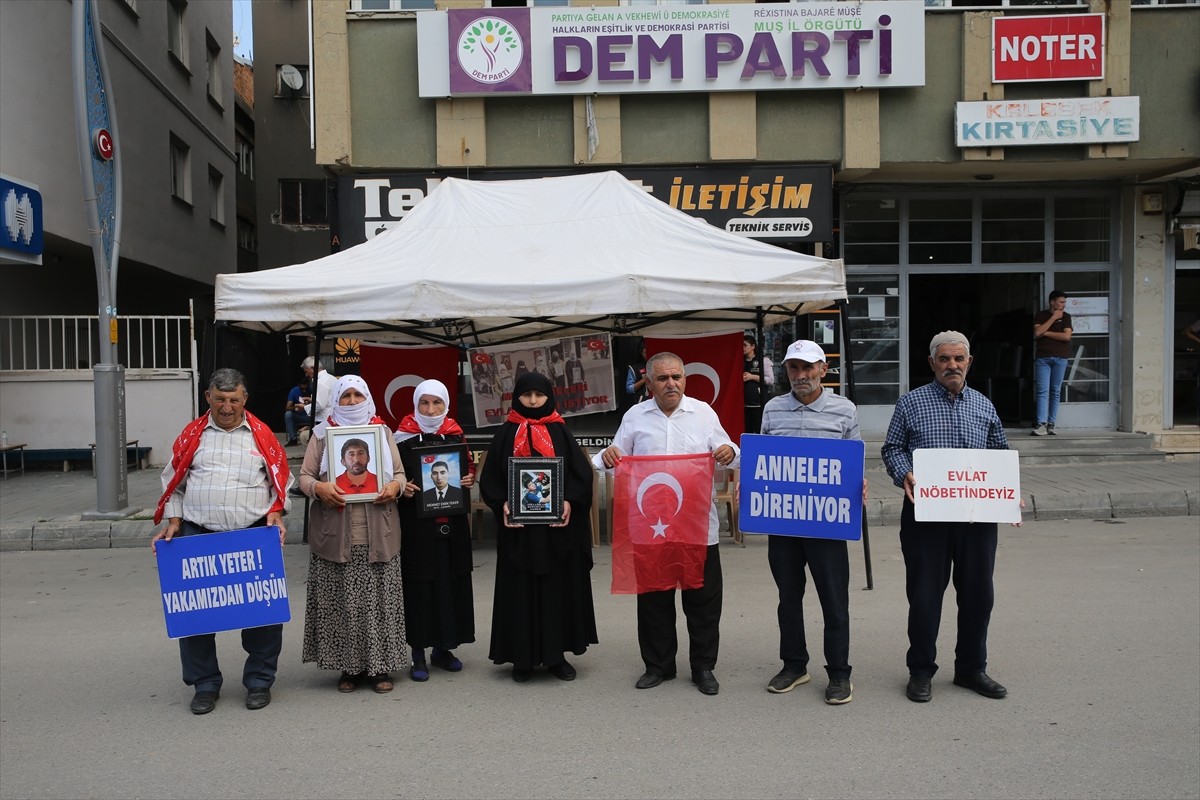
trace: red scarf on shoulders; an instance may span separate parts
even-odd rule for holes
[[[414,414],[410,413],[403,418],[397,427],[397,431],[409,434],[422,434],[423,432],[415,418]],[[437,435],[463,435],[463,431],[456,421],[447,416],[435,433]]]
[[[517,457],[528,457],[532,455],[530,444],[531,435],[533,443],[540,454],[547,457],[552,457],[556,454],[551,437],[546,427],[549,424],[566,424],[557,411],[539,419],[532,419],[525,417],[515,410],[511,410],[505,420],[518,425],[514,440],[513,455]]]
[[[269,474],[275,493],[275,500],[268,510],[268,514],[284,511],[285,493],[290,473],[285,452],[274,433],[254,415],[246,410],[245,417],[251,429],[254,440],[268,467]],[[173,445],[171,462],[174,472],[171,481],[158,503],[153,520],[155,524],[161,522],[166,504],[190,467],[199,446],[202,434],[210,419],[210,412],[205,412],[202,416],[188,424]]]

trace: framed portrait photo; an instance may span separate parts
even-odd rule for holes
[[[384,446],[383,434],[385,427],[378,425],[328,427],[326,435],[326,451],[327,473],[341,491],[346,502],[371,502],[378,498],[381,488],[379,476],[380,464],[380,455]]]
[[[413,448],[413,453],[417,456],[418,474],[412,479],[421,487],[416,496],[418,501],[417,511],[420,518],[462,515],[470,512],[470,491],[461,487],[461,478],[469,473],[469,462],[466,444],[439,444]]]
[[[508,490],[509,518],[512,522],[524,524],[554,524],[563,522],[564,502],[563,479],[563,459],[559,457],[550,458],[532,457],[514,457],[509,460],[509,481]]]

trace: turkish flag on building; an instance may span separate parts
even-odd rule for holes
[[[440,380],[448,389],[450,405],[448,412],[451,419],[456,416],[459,356],[457,348],[441,345],[426,345],[406,346],[362,343],[360,347],[361,365],[361,376],[367,383],[375,402],[377,413],[391,429],[395,429],[404,416],[413,412],[413,391],[418,384],[427,379]]]
[[[708,403],[717,414],[723,428],[733,441],[738,441],[745,428],[743,372],[743,332],[734,332],[706,335],[644,337],[648,357],[661,352],[673,352],[684,361],[686,380],[685,395]]]
[[[612,594],[643,593],[677,588],[690,589],[702,587],[709,535],[710,509],[712,505],[714,462],[711,453],[651,456],[623,456],[616,470],[613,493]]]

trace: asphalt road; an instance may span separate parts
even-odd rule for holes
[[[401,679],[391,695],[336,693],[336,675],[300,662],[307,548],[285,547],[292,609],[272,705],[261,711],[245,711],[239,678],[242,656],[236,633],[217,637],[228,681],[215,713],[197,718],[187,711],[191,691],[180,682],[177,646],[165,637],[154,562],[147,548],[0,553],[0,798],[342,798],[368,797],[527,798],[763,798],[784,797],[915,798],[1194,798],[1200,796],[1200,540],[1194,516],[1135,520],[1040,522],[1002,531],[988,671],[1011,690],[1007,700],[990,700],[951,685],[954,616],[951,590],[942,627],[943,671],[935,677],[933,703],[916,705],[904,697],[905,614],[903,568],[894,527],[872,529],[875,590],[866,592],[860,546],[851,544],[853,703],[826,707],[820,656],[811,683],[782,696],[764,690],[778,666],[774,603],[764,538],[748,536],[744,549],[722,542],[725,594],[718,697],[704,697],[687,681],[684,655],[679,679],[645,692],[632,688],[639,673],[633,597],[608,594],[608,547],[599,548],[593,578],[601,643],[574,662],[580,678],[565,684],[540,671],[525,685],[486,660],[495,553],[490,542],[476,548],[477,643],[459,649],[467,669],[454,675],[437,670],[425,685]],[[821,635],[816,599],[805,606],[811,641]]]

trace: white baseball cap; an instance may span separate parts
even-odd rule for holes
[[[809,340],[798,340],[789,345],[784,358],[785,362],[791,360],[800,360],[811,363],[822,362],[826,362],[826,357],[824,352],[821,347],[814,342]]]

